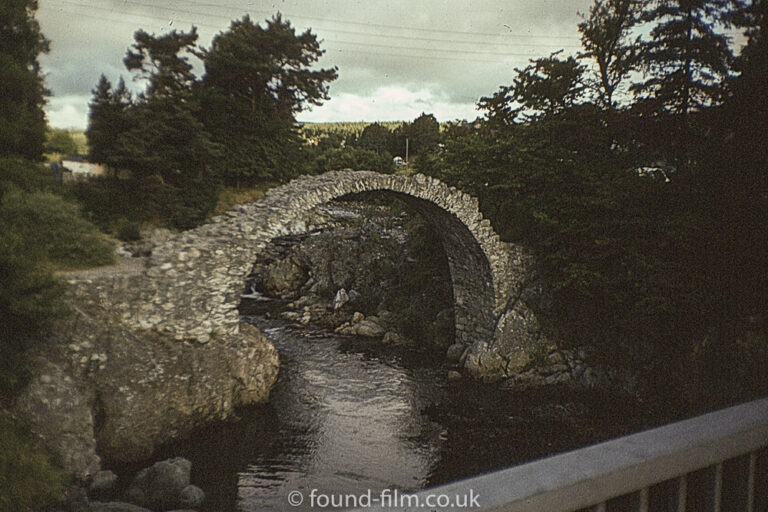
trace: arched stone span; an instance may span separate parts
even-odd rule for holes
[[[294,180],[288,184],[271,190],[258,202],[239,206],[199,227],[182,233],[153,249],[143,268],[113,276],[108,285],[100,287],[100,302],[115,311],[124,323],[135,328],[165,331],[176,339],[201,341],[238,332],[240,296],[256,255],[275,237],[303,231],[302,213],[336,198],[367,192],[393,194],[404,200],[428,220],[440,232],[449,263],[454,293],[457,340],[472,345],[475,355],[493,352],[508,362],[508,354],[521,349],[513,338],[530,324],[531,313],[516,306],[526,276],[527,258],[519,247],[502,242],[479,211],[476,199],[435,179],[420,175],[410,177],[380,174],[368,171],[339,171]],[[506,372],[503,361],[496,361],[493,372]],[[499,348],[499,336],[512,340],[503,342]],[[473,365],[483,366],[476,356]]]

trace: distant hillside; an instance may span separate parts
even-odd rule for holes
[[[358,122],[337,122],[315,123],[301,123],[301,131],[309,135],[317,135],[325,133],[339,133],[345,135],[353,134],[362,132],[366,126],[374,123],[372,122],[356,121]],[[402,121],[383,121],[377,123],[392,131],[405,123]]]

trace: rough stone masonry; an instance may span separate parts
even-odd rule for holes
[[[247,277],[261,249],[275,236],[299,233],[306,229],[301,217],[311,208],[337,198],[367,192],[396,195],[431,223],[440,234],[449,263],[454,299],[456,342],[467,346],[463,360],[466,371],[475,378],[494,379],[511,374],[527,363],[530,351],[545,342],[529,301],[536,281],[531,257],[519,246],[502,242],[479,211],[477,199],[425,175],[405,176],[386,175],[368,171],[336,171],[317,176],[303,177],[270,191],[258,202],[239,206],[199,227],[182,233],[154,248],[142,264],[128,271],[106,274],[97,282],[90,280],[81,290],[102,306],[112,311],[125,325],[134,329],[158,331],[179,340],[206,344],[213,338],[237,333],[240,326],[238,308]],[[71,282],[77,287],[79,283],[75,277]]]

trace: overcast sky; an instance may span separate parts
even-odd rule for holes
[[[37,17],[47,38],[51,40],[51,52],[40,59],[52,94],[46,110],[49,122],[53,127],[85,129],[87,123],[88,101],[102,72],[115,84],[122,74],[130,85],[132,80],[121,62],[137,28],[156,34],[198,26],[200,46],[208,47],[213,36],[229,27],[230,21],[249,14],[254,21],[262,21],[279,11],[300,31],[310,28],[316,34],[326,52],[318,65],[324,67],[338,66],[339,78],[330,85],[330,101],[298,116],[300,121],[343,121],[412,120],[423,112],[434,114],[440,122],[458,119],[474,119],[478,114],[474,107],[479,97],[492,94],[500,85],[511,83],[515,67],[525,66],[528,60],[563,48],[565,55],[579,51],[578,13],[587,11],[593,0],[166,0],[41,0]]]

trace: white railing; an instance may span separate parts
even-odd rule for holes
[[[358,510],[403,511],[461,511],[472,510],[519,512],[615,511],[725,512],[730,511],[760,512],[768,509],[768,399],[766,398],[540,460],[409,495],[392,493]]]

